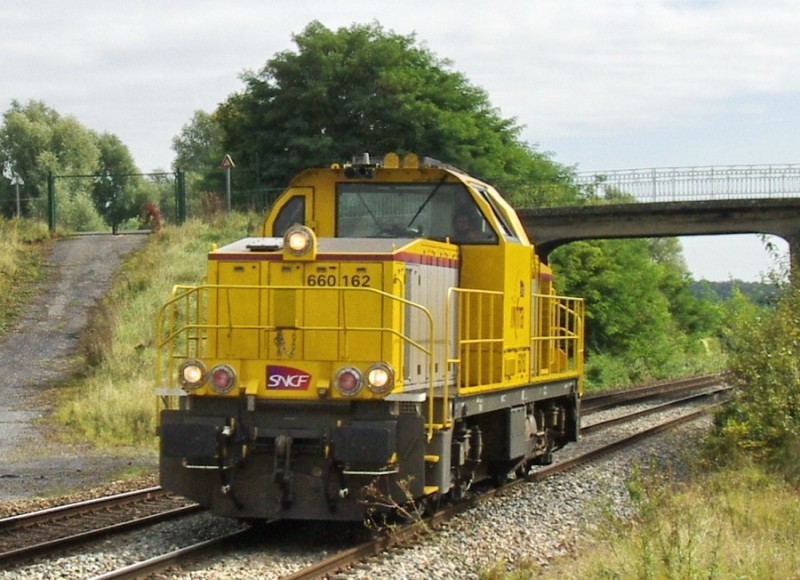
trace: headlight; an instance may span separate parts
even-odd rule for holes
[[[361,373],[355,367],[344,367],[338,371],[334,379],[334,385],[341,394],[348,396],[353,396],[357,394],[361,388],[363,384]]]
[[[206,382],[206,370],[204,366],[200,361],[194,360],[190,360],[183,363],[179,370],[179,381],[185,389],[193,390],[198,388]]]
[[[236,376],[234,370],[229,366],[225,364],[221,364],[214,367],[209,374],[209,383],[213,390],[219,393],[226,393],[232,390],[236,382]]]
[[[370,390],[377,394],[382,394],[391,390],[394,385],[394,374],[392,369],[387,363],[374,363],[367,371],[367,385]]]
[[[309,253],[312,249],[314,236],[312,231],[307,227],[300,225],[294,225],[289,228],[284,235],[284,247],[288,253],[294,256],[303,256]]]

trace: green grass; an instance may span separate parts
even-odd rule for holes
[[[726,470],[705,475],[696,481],[677,487],[674,482],[637,480],[631,483],[631,495],[636,512],[632,519],[620,519],[607,514],[587,539],[588,547],[576,556],[559,561],[545,573],[540,570],[520,568],[515,574],[495,577],[510,579],[533,577],[595,579],[660,579],[797,578],[800,574],[800,506],[795,488],[751,465],[740,470]]]
[[[49,234],[46,227],[40,223],[27,220],[7,220],[0,218],[0,336],[6,333],[19,315],[21,307],[29,302],[35,290],[35,284],[44,278],[46,271],[40,266],[50,249]]]
[[[720,371],[727,366],[728,360],[718,339],[714,338],[696,339],[694,344],[674,349],[655,373],[652,369],[637,371],[637,362],[606,354],[591,353],[587,356],[585,371],[587,392],[595,392],[658,380],[706,374]]]

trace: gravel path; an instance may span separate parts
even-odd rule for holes
[[[53,387],[79,370],[83,364],[78,351],[81,335],[86,329],[89,311],[108,289],[112,275],[126,254],[142,246],[146,239],[144,235],[105,235],[100,234],[70,237],[56,241],[46,267],[49,273],[41,291],[10,333],[0,343],[0,368],[4,369],[0,386],[0,503],[68,493],[107,482],[122,470],[136,465],[155,466],[155,459],[118,451],[105,453],[80,444],[67,445],[57,442],[58,429],[50,419],[52,411]]]

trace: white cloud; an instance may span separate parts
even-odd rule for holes
[[[531,119],[545,136],[559,135],[573,126],[608,126],[663,122],[666,116],[688,115],[742,93],[800,89],[800,52],[794,39],[800,20],[800,10],[786,3],[727,2],[696,7],[664,2],[605,2],[583,2],[578,9],[575,2],[531,2],[526,10],[497,10],[481,16],[481,24],[469,38],[468,48],[455,57],[458,66],[496,97],[503,110],[518,117]]]
[[[485,90],[504,116],[515,116],[535,141],[555,139],[585,132],[615,131],[662,125],[720,110],[740,96],[800,90],[800,50],[795,38],[800,25],[800,11],[793,2],[736,0],[711,2],[653,0],[513,1],[491,5],[473,0],[455,3],[410,1],[403,3],[376,1],[368,4],[345,0],[332,4],[307,1],[280,4],[260,2],[128,2],[123,4],[84,0],[64,4],[53,1],[35,0],[0,8],[0,55],[3,59],[4,81],[0,89],[0,103],[36,98],[76,116],[95,129],[138,135],[130,145],[138,158],[153,160],[142,150],[167,152],[172,135],[161,130],[177,131],[198,107],[210,110],[241,86],[238,76],[244,69],[258,69],[279,50],[294,49],[289,37],[317,18],[331,28],[376,20],[399,34],[413,34],[439,56],[454,60],[454,68]],[[159,127],[144,145],[147,124],[156,121]],[[96,123],[117,119],[107,128]]]
[[[289,2],[190,0],[109,2],[105,0],[28,0],[0,5],[0,108],[6,110],[11,100],[37,99],[97,131],[115,133],[129,146],[141,169],[167,168],[172,161],[171,140],[197,109],[210,111],[242,86],[238,76],[245,69],[257,70],[278,51],[295,48],[290,39],[315,18],[331,28],[375,21],[402,35],[412,34],[440,57],[454,60],[453,68],[484,89],[503,116],[514,117],[527,128],[523,137],[555,151],[557,159],[595,169],[656,165],[800,161],[800,107],[793,106],[800,92],[800,6],[793,0],[511,0],[506,2],[393,0],[319,2],[315,0]]]

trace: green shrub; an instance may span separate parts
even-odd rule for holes
[[[794,480],[800,480],[800,376],[800,287],[796,284],[785,288],[775,307],[738,318],[727,339],[730,356],[731,381],[735,389],[734,401],[717,415],[712,448],[721,461],[736,461],[736,454],[745,454]]]
[[[87,232],[106,231],[110,227],[96,209],[89,193],[78,193],[72,196],[66,193],[56,192],[57,222],[58,230],[64,232]]]

